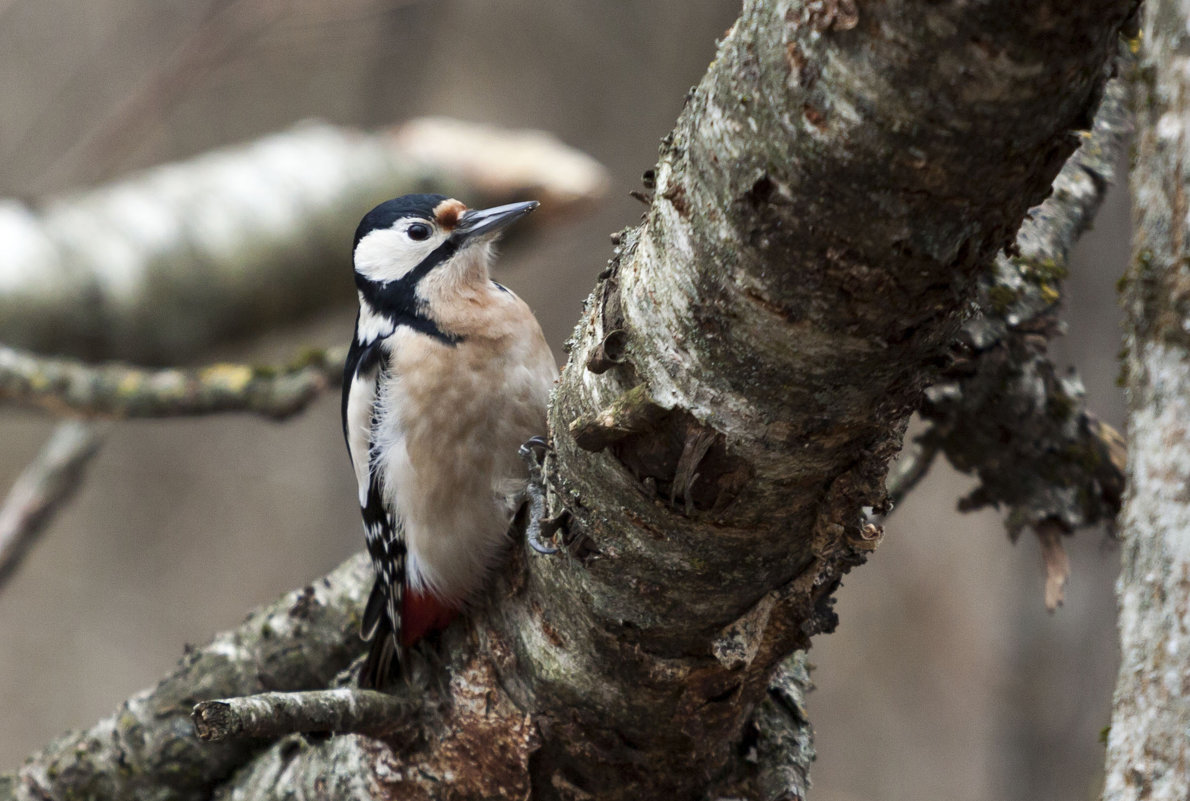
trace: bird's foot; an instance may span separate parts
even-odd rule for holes
[[[542,468],[545,457],[549,450],[548,442],[542,437],[535,436],[520,446],[519,455],[528,467],[529,479],[525,492],[526,517],[525,522],[525,533],[526,541],[532,549],[541,554],[549,555],[558,553],[559,549],[548,543],[560,529],[565,529],[570,519],[570,513],[564,509],[557,516],[546,517],[547,503]],[[564,545],[570,545],[568,533],[564,531],[562,541]]]

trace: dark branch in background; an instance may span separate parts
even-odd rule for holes
[[[1063,332],[1058,316],[1061,281],[1066,275],[1070,250],[1091,221],[1109,187],[1131,129],[1127,82],[1118,78],[1109,83],[1092,128],[1054,182],[1052,196],[1029,213],[1016,238],[1014,252],[998,254],[993,271],[980,278],[978,299],[982,314],[967,321],[943,379],[927,390],[921,414],[931,427],[919,437],[924,453],[942,451],[957,469],[978,475],[981,484],[959,504],[964,511],[998,505],[1009,509],[1006,524],[1013,540],[1028,526],[1041,537],[1047,570],[1046,604],[1051,610],[1061,603],[1067,564],[1058,533],[1114,520],[1119,511],[1124,483],[1125,444],[1118,433],[1086,410],[1083,386],[1074,374],[1061,375],[1047,355],[1048,341]]]
[[[290,364],[274,367],[224,363],[189,369],[150,369],[120,364],[89,365],[73,360],[43,358],[0,345],[0,402],[39,407],[49,412],[120,418],[143,418],[189,416],[245,411],[280,421],[299,412],[326,390],[341,386],[345,347],[306,351]]]
[[[81,484],[85,467],[100,447],[102,435],[94,424],[75,421],[69,421],[59,425],[36,458],[17,479],[0,509],[0,589],[5,585],[38,535],[44,531],[49,520],[75,493]]]

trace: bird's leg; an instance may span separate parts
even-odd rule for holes
[[[520,446],[519,455],[528,467],[529,479],[525,492],[525,502],[527,514],[525,522],[525,534],[527,543],[538,553],[548,555],[557,553],[558,549],[544,541],[551,539],[558,530],[566,525],[570,514],[565,510],[555,517],[546,517],[546,494],[541,467],[549,447],[545,439],[539,436],[535,436]],[[563,544],[569,544],[564,535]]]

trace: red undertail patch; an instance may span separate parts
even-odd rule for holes
[[[430,632],[444,628],[457,616],[459,610],[453,606],[431,594],[407,589],[402,599],[400,640],[403,647],[412,646]]]

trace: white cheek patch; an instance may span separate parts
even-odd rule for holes
[[[399,280],[412,270],[441,243],[445,236],[439,232],[420,242],[408,238],[403,225],[397,229],[379,229],[370,232],[361,239],[354,250],[354,264],[356,272],[372,281],[387,282]]]

